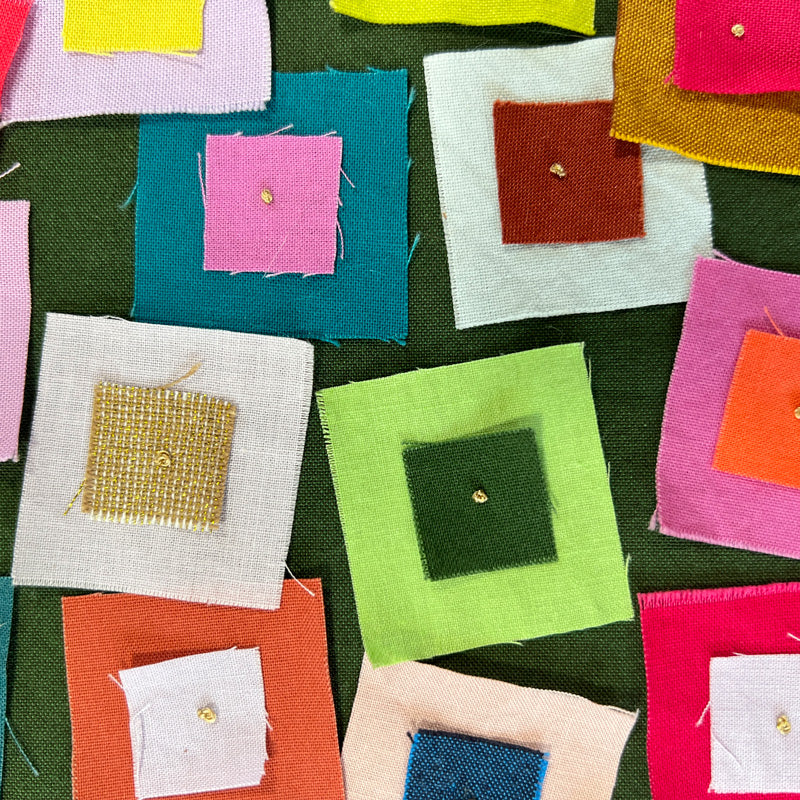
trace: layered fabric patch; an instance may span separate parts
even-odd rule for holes
[[[619,0],[617,43],[614,61],[614,113],[612,135],[620,139],[654,145],[709,163],[744,169],[800,175],[800,97],[795,93],[773,93],[742,96],[689,92],[674,83],[671,76],[676,53],[676,37],[684,31],[676,27],[676,0]],[[749,64],[753,58],[762,59],[768,70],[790,60],[797,47],[787,49],[776,62],[771,58],[776,49],[783,49],[784,36],[796,39],[794,19],[777,38],[771,22],[775,10],[764,12],[765,3],[740,3],[734,15],[728,2],[722,7],[716,2],[702,3],[705,14],[716,16],[716,24],[726,29],[730,47],[750,52],[742,63]],[[728,50],[715,47],[714,36],[703,37],[702,68],[710,80],[723,70],[728,81],[738,80],[743,71],[721,55]],[[774,40],[768,50],[753,45],[753,38],[759,38],[758,27]],[[749,37],[741,14],[747,14],[751,32]],[[788,5],[769,3],[771,9]],[[740,24],[745,30],[737,37]],[[758,76],[758,69],[749,74]]]
[[[343,139],[337,136],[241,136],[208,136],[206,146],[204,269],[234,272],[333,274],[337,255],[337,226]]]
[[[429,579],[437,580],[556,560],[556,554],[551,516],[551,504],[532,429],[521,429],[438,443],[408,445],[402,451],[424,572]]]
[[[0,776],[2,773],[6,720],[7,688],[7,666],[12,624],[13,600],[13,587],[11,579],[3,576],[0,580],[0,712],[3,716],[3,723],[0,727]]]
[[[65,51],[104,54],[119,52],[144,51],[159,53],[192,53],[201,50],[203,41],[203,11],[205,0],[65,0],[63,42]]]
[[[595,0],[498,0],[489,4],[476,0],[329,0],[334,11],[374,23],[395,24],[433,23],[440,22],[482,26],[536,22],[543,23],[576,31],[588,35],[594,35]]]
[[[233,789],[260,784],[265,772],[267,724],[261,657],[258,647],[186,656],[119,671],[119,679],[129,711],[135,793],[137,799]]]
[[[452,672],[431,665],[411,662],[375,669],[365,657],[342,751],[342,762],[348,800],[399,800],[406,790],[406,800],[483,798],[559,800],[564,797],[585,800],[611,800],[620,759],[638,714],[597,704],[572,694],[528,688]],[[548,753],[544,783],[538,788],[533,772],[543,753]],[[492,754],[503,753],[504,764],[493,760]],[[511,748],[525,748],[525,755],[510,753]],[[428,740],[424,750],[419,746],[423,737]],[[415,764],[421,752],[428,758]],[[446,775],[454,776],[448,787]],[[512,775],[505,777],[513,763]]]
[[[2,201],[0,205],[0,376],[0,461],[17,460],[19,431],[24,395],[31,311],[31,294],[29,268],[28,226],[30,206],[29,201]]]
[[[57,119],[106,114],[226,113],[234,111],[263,109],[271,91],[271,50],[269,21],[264,0],[205,0],[203,50],[191,58],[144,52],[121,53],[112,57],[65,52],[62,34],[65,16],[65,0],[37,0],[30,13],[22,46],[9,72],[3,96],[2,119],[4,123]],[[99,12],[109,0],[92,0],[89,4]],[[195,6],[196,0],[175,3],[165,1],[167,5]],[[138,0],[123,0],[126,7],[140,7]],[[161,0],[148,0],[148,5],[162,5]]]
[[[50,314],[47,320],[37,399],[18,522],[12,574],[16,584],[122,591],[186,600],[273,609],[279,606],[309,411],[314,353],[310,344],[287,339],[139,324],[108,318],[86,318]]]
[[[0,0],[0,99],[2,99],[3,88],[9,68],[20,44],[26,20],[31,9],[33,0]]]
[[[786,674],[778,665],[750,667],[738,661],[746,657],[785,654],[800,658],[797,623],[800,606],[800,583],[674,592],[639,595],[648,695],[648,760],[653,800],[675,800],[677,785],[682,800],[707,800],[710,792],[736,792],[739,800],[762,800],[765,792],[798,792],[800,784],[793,782],[798,762],[795,757],[790,765],[787,751],[795,749],[796,728],[785,736],[786,724],[779,718],[786,717],[791,729],[792,717],[797,715],[797,671],[791,668]],[[724,679],[713,665],[719,658],[731,662]],[[724,776],[738,775],[740,790],[719,782]],[[774,789],[780,781],[794,789]],[[791,800],[781,793],[780,800]]]
[[[451,53],[428,56],[424,61],[443,226],[447,247],[456,327],[461,328],[527,318],[602,311],[684,301],[687,297],[692,265],[696,256],[712,254],[711,215],[703,166],[660,149],[641,147],[644,238],[638,215],[635,156],[624,159],[629,171],[616,198],[615,149],[602,137],[602,117],[613,94],[613,39],[605,38],[563,46]],[[495,129],[492,109],[498,103],[577,105],[568,109],[584,121],[570,120],[553,109],[549,116],[537,116],[535,108],[516,110],[520,118],[501,119]],[[575,243],[504,244],[504,228],[511,212],[523,220],[522,237]],[[551,189],[558,201],[541,210],[540,194]],[[583,150],[575,147],[573,136],[585,123]],[[576,242],[597,236],[608,237],[608,241]],[[496,157],[496,135],[501,146]],[[633,234],[641,238],[618,239]]]
[[[682,89],[711,93],[738,94],[796,91],[800,88],[800,43],[796,34],[798,20],[796,4],[791,0],[749,0],[745,4],[739,0],[677,0],[675,15],[675,47],[673,81]]]
[[[138,800],[153,791],[165,794],[188,793],[205,799],[344,800],[335,715],[330,683],[321,581],[305,580],[305,588],[287,580],[281,609],[271,612],[166,600],[130,595],[93,595],[63,599],[65,653],[72,733],[73,797],[77,800]]]
[[[800,513],[800,492],[793,485],[792,443],[800,422],[794,412],[800,405],[800,387],[794,377],[795,340],[800,334],[800,276],[756,268],[728,260],[700,259],[697,263],[665,409],[656,475],[657,507],[652,524],[664,534],[800,559],[800,539],[795,521]],[[784,335],[771,338],[777,332],[770,317]]]
[[[472,737],[438,731],[421,730],[414,736],[410,757],[404,800],[437,800],[467,795],[484,797],[488,800],[521,800],[525,798],[539,800],[547,764],[547,755],[535,750]]]
[[[346,385],[318,392],[317,397],[344,532],[363,641],[372,664],[379,666],[494,644],[596,626],[631,618],[632,608],[582,345],[570,344]],[[447,458],[427,459],[421,474],[412,463],[410,486],[404,457],[409,443],[449,443],[462,452],[461,464]],[[412,498],[423,478],[440,488],[439,530],[424,529],[421,542],[414,508],[434,501],[430,495]],[[518,476],[511,485],[511,473],[535,474],[531,440],[526,435],[473,439],[523,428],[534,431],[546,492],[535,480],[525,491]],[[557,560],[542,529],[528,535],[537,541],[521,545],[517,525],[521,517],[529,522],[533,507],[540,518],[550,511]],[[469,541],[481,554],[465,553],[455,530],[470,516]],[[471,439],[469,448],[452,442]]]
[[[327,73],[275,74],[275,96],[264,113],[197,117],[175,116],[144,117],[140,124],[139,174],[137,196],[135,317],[141,320],[335,341],[340,339],[365,338],[404,343],[408,332],[407,281],[409,255],[407,225],[408,168],[407,123],[407,72]],[[289,127],[293,136],[320,137],[333,131],[342,141],[342,168],[350,182],[343,181],[338,219],[343,248],[332,275],[280,274],[266,279],[262,273],[232,275],[220,270],[204,270],[204,209],[197,155],[205,152],[207,136],[262,137]],[[284,189],[309,196],[296,182],[273,187],[264,167],[258,166],[264,181],[253,182],[254,200],[267,212],[286,208]],[[300,227],[330,254],[331,191],[321,189],[326,198],[326,236],[312,237],[305,199]],[[279,231],[278,243],[267,258],[259,256],[258,267],[265,268],[283,243],[277,258],[284,258],[295,219]],[[313,272],[314,260],[307,256],[299,266]],[[331,181],[332,154],[324,169]],[[260,193],[267,190],[273,201],[265,204]]]
[[[638,145],[613,139],[609,134],[613,106],[609,100],[583,103],[532,103],[496,102],[494,106],[495,148],[503,244],[578,243],[645,237],[641,153]]]

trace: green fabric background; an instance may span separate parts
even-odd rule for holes
[[[410,116],[411,187],[410,234],[423,233],[410,268],[410,335],[407,347],[374,342],[316,346],[316,389],[393,373],[573,341],[585,341],[600,428],[608,461],[624,553],[631,554],[630,576],[635,592],[800,580],[800,562],[673,539],[646,530],[654,505],[654,472],[664,400],[681,326],[683,305],[529,321],[455,331],[424,88],[422,55],[445,50],[566,43],[580,37],[535,25],[470,29],[454,26],[380,27],[332,14],[325,0],[270,0],[276,70],[299,71],[325,68],[407,67],[418,94]],[[0,167],[21,160],[23,167],[0,182],[0,199],[30,198],[34,318],[22,438],[29,436],[45,311],[128,316],[133,296],[133,209],[118,210],[136,180],[137,120],[123,117],[15,125],[0,131]],[[35,780],[10,742],[4,761],[3,799],[70,799],[70,730],[64,668],[59,591],[26,589],[17,591],[9,672],[9,721],[42,775]],[[526,685],[575,692],[601,703],[645,709],[646,698],[640,630],[636,621],[514,645],[496,646],[436,660],[440,666]],[[289,563],[299,576],[319,576],[324,580],[334,688],[341,736],[347,723],[361,661],[361,644],[345,553],[318,415],[312,410]],[[800,178],[709,167],[707,171],[715,218],[715,246],[732,257],[748,263],[800,273]],[[8,574],[23,465],[0,464],[0,574]],[[649,797],[643,714],[623,758],[616,800],[645,800]],[[598,34],[614,34],[615,0],[598,0]]]

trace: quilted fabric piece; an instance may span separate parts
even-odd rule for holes
[[[745,4],[739,0],[677,0],[675,16],[675,46],[673,82],[683,89],[711,93],[742,94],[791,91],[800,90],[800,43],[797,36],[798,17],[796,4],[790,0],[749,0]]]
[[[138,799],[224,790],[259,785],[265,773],[267,725],[262,667],[259,647],[191,655],[119,671],[119,678],[129,711],[135,793]]]
[[[356,695],[342,750],[342,762],[348,800],[397,800],[404,795],[412,737],[422,728],[477,738],[549,753],[547,769],[540,800],[575,798],[583,800],[611,800],[620,759],[638,714],[597,704],[572,694],[523,687],[497,681],[460,674],[414,661],[376,669],[364,658]],[[440,798],[492,797],[489,787],[470,795],[458,783],[450,792],[433,795]],[[534,797],[530,785],[521,797]]]
[[[29,201],[2,201],[0,205],[0,376],[0,462],[18,458],[18,438],[23,402],[28,350],[31,308],[31,294],[29,268],[28,226],[30,206]]]
[[[375,23],[400,24],[445,22],[480,26],[538,22],[573,30],[588,35],[594,35],[595,0],[498,0],[488,4],[479,0],[329,0],[334,11]]]
[[[2,99],[3,86],[10,66],[20,44],[26,20],[31,9],[33,0],[0,0],[0,99]]]
[[[523,429],[482,435],[447,442],[409,445],[402,450],[423,567],[427,578],[435,580],[556,560],[551,517],[551,505],[533,430]]]
[[[13,587],[10,577],[0,577],[0,712],[3,717],[4,724],[0,726],[0,775],[2,771],[5,733],[5,728],[7,693],[7,666],[12,624],[13,598]]]
[[[9,72],[4,92],[1,118],[3,123],[58,119],[105,114],[227,113],[232,111],[263,109],[270,96],[271,82],[271,50],[269,21],[264,0],[207,0],[204,13],[204,37],[202,51],[194,58],[171,57],[160,54],[139,52],[103,57],[63,51],[64,0],[37,0],[31,10],[21,46]]]
[[[196,52],[202,48],[203,32],[203,9],[205,0],[65,0],[63,39],[65,51],[105,54],[117,52],[146,51],[158,53]]]
[[[547,756],[539,751],[461,735],[421,729],[413,738],[404,800],[435,800],[460,798],[467,794],[493,800],[539,800],[547,763]]]
[[[133,316],[140,320],[329,340],[367,338],[404,343],[408,332],[407,289],[408,263],[407,202],[408,193],[407,72],[327,73],[275,74],[275,96],[264,113],[200,117],[170,116],[144,117],[140,122],[139,171],[136,214],[136,283]],[[356,188],[344,184],[339,215],[345,252],[333,275],[307,279],[299,275],[281,275],[265,280],[262,274],[231,275],[202,269],[204,216],[197,155],[205,150],[207,134],[262,136],[292,125],[292,134],[321,136],[334,130],[343,140],[342,168]]]
[[[774,329],[765,308],[787,336],[800,336],[798,305],[800,277],[756,268],[727,260],[699,259],[696,268],[664,414],[656,477],[657,507],[653,523],[662,533],[705,542],[800,558],[800,539],[795,522],[800,514],[800,495],[797,490],[722,472],[711,467],[740,350],[749,330],[771,333]],[[793,413],[800,400],[787,409],[791,422],[799,424]],[[780,376],[776,385],[780,392]]]
[[[797,461],[797,453],[800,446],[800,423],[795,413],[800,407],[800,387],[796,373],[796,365],[800,356],[800,340],[754,330],[746,333],[736,366],[715,451],[713,466],[718,470],[800,489],[800,466]]]
[[[193,601],[272,609],[279,607],[310,402],[314,351],[309,344],[292,340],[175,327],[144,325],[111,318],[84,318],[50,313],[47,322],[36,405],[17,527],[12,575],[16,584],[121,591]],[[199,361],[199,371],[179,383],[181,392],[219,398],[236,406],[236,418],[220,524],[211,533],[183,529],[165,524],[122,525],[73,510],[65,514],[71,499],[81,486],[89,456],[95,385],[102,382],[154,388],[173,381]],[[184,463],[182,445],[166,452],[172,470]]]
[[[441,210],[449,264],[456,327],[462,328],[527,318],[602,311],[685,301],[694,260],[699,254],[712,255],[711,214],[703,166],[660,149],[641,148],[646,237],[632,240],[576,244],[503,245],[492,115],[494,102],[577,103],[611,100],[613,92],[612,62],[614,39],[604,38],[567,45],[450,53],[428,56],[424,62]]]
[[[596,626],[631,618],[632,608],[582,345],[570,344],[330,388],[316,394],[327,442],[364,645],[373,665],[381,666],[411,659],[421,659],[477,647]],[[409,442],[444,442],[489,431],[516,430],[523,426],[534,430],[551,503],[557,561],[464,576],[443,582],[425,579],[403,460],[403,445]]]
[[[333,274],[337,255],[337,222],[342,154],[342,138],[337,136],[208,136],[206,146],[204,269],[232,272],[248,271],[276,273]]]
[[[641,154],[638,145],[609,137],[612,113],[610,100],[581,103],[530,103],[496,102],[494,106],[495,148],[503,244],[516,244],[592,242],[639,238],[645,236]]]
[[[795,92],[740,96],[688,92],[667,80],[673,68],[675,45],[676,0],[619,0],[617,43],[614,61],[614,113],[612,135],[625,140],[656,145],[708,163],[744,169],[793,174],[800,174],[800,98]],[[758,4],[747,3],[748,13],[758,14]],[[737,20],[725,18],[729,33]],[[745,43],[746,31],[739,44]]]
[[[650,778],[653,800],[674,800],[679,785],[681,800],[708,800],[711,775],[712,732],[714,728],[713,711],[703,714],[710,701],[709,671],[712,657],[800,653],[800,644],[795,640],[800,602],[800,583],[749,587],[671,592],[639,595],[648,695],[648,725],[647,746]],[[740,705],[739,719],[745,727],[757,711]],[[747,791],[736,795],[739,800],[763,800],[763,794]],[[768,703],[769,683],[763,683],[760,699]],[[789,794],[776,793],[772,800],[794,800]],[[770,720],[771,732],[782,739],[776,729],[776,720]],[[728,738],[719,738],[723,745],[728,745]],[[783,743],[773,740],[776,747]]]
[[[269,754],[260,786],[190,794],[196,800],[345,800],[328,663],[324,609],[320,580],[304,580],[313,597],[293,581],[286,581],[281,608],[273,612],[173,601],[130,595],[95,595],[63,598],[64,639],[72,734],[73,800],[136,800],[129,712],[124,692],[109,678],[118,672],[218,650],[258,648],[269,722],[265,745]],[[204,706],[187,712],[189,719],[214,737],[224,730],[224,708],[214,704],[213,696],[197,694],[194,698]],[[196,713],[208,708],[215,713],[216,722],[210,725]],[[211,759],[206,772],[225,766]]]

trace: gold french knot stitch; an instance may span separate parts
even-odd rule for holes
[[[487,502],[489,498],[485,491],[481,489],[477,489],[472,495],[472,500],[477,504],[483,504]]]
[[[780,733],[784,735],[788,735],[791,731],[791,723],[786,715],[782,715],[777,718],[776,725],[777,729]]]
[[[550,168],[550,172],[557,176],[557,177],[562,178],[566,176],[566,171],[564,167],[559,163],[553,163]]]

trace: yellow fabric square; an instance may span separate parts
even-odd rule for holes
[[[63,38],[65,51],[104,54],[116,52],[145,51],[161,53],[190,53],[200,51],[203,41],[203,9],[205,0],[65,0]]]

